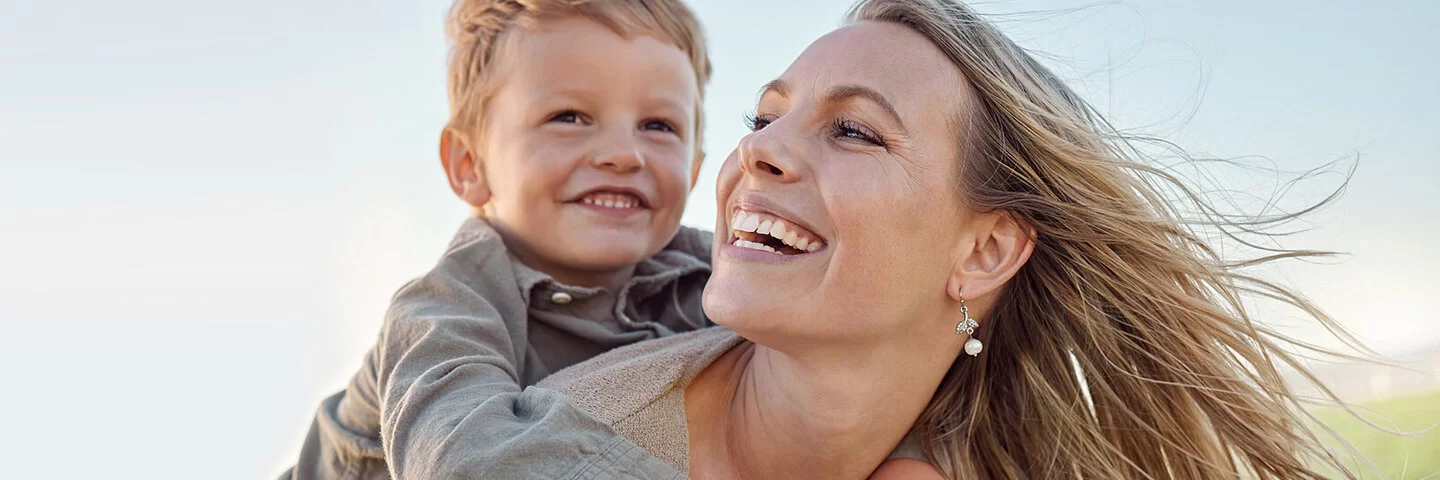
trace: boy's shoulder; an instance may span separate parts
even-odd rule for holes
[[[508,251],[499,233],[483,218],[471,217],[466,219],[456,233],[447,247],[442,259],[449,258],[458,254],[473,254],[485,257],[492,255],[508,256]]]
[[[712,246],[714,234],[712,232],[682,225],[665,249],[683,253],[692,256],[706,264],[712,263]]]
[[[711,270],[712,258],[711,252],[713,236],[711,232],[689,227],[681,226],[666,246],[659,251],[639,263],[636,267],[634,281],[645,283],[654,283],[658,281],[665,283],[679,281],[684,278],[700,278],[707,279]],[[692,281],[689,288],[703,288],[703,280],[697,283]]]
[[[442,304],[455,303],[462,300],[482,301],[486,303],[505,302],[523,308],[524,304],[519,292],[520,281],[517,277],[513,259],[498,232],[482,218],[467,218],[458,230],[437,263],[427,272],[403,286],[392,298],[392,313],[398,307],[429,307],[437,303]]]

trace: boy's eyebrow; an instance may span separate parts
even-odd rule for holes
[[[901,128],[905,129],[904,123],[894,106],[879,92],[865,86],[850,84],[833,87],[826,96],[824,101],[838,103],[856,97],[865,98],[877,104],[885,110]]]

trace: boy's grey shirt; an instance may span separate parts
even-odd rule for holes
[[[514,260],[495,231],[481,219],[467,220],[434,270],[404,286],[392,300],[380,337],[345,390],[322,401],[296,466],[281,476],[287,479],[438,479],[547,478],[604,479],[614,478],[671,479],[685,476],[576,407],[559,392],[529,386],[558,370],[623,345],[707,326],[701,310],[701,296],[710,272],[711,233],[682,227],[666,248],[637,265],[634,277],[614,297],[598,288],[566,286]]]

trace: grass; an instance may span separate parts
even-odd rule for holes
[[[1430,426],[1440,424],[1440,390],[1429,393],[1390,398],[1364,404],[1356,411],[1376,424],[1396,430],[1415,433],[1409,436],[1396,435],[1376,429],[1339,408],[1319,408],[1315,410],[1316,416],[1346,439],[1376,466],[1373,470],[1357,459],[1351,463],[1352,469],[1364,478],[1411,479],[1423,479],[1440,480],[1440,426],[1427,430]]]

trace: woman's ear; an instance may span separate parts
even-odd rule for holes
[[[1033,227],[1018,220],[1011,214],[1002,212],[974,216],[972,236],[967,236],[970,240],[961,244],[962,251],[947,283],[947,293],[957,301],[962,298],[969,300],[990,294],[1009,281],[1028,260],[1033,252],[1036,235]]]
[[[490,199],[490,192],[485,177],[482,161],[473,152],[464,136],[458,134],[448,127],[442,130],[440,142],[440,159],[453,192],[460,198],[474,207],[482,207]]]

